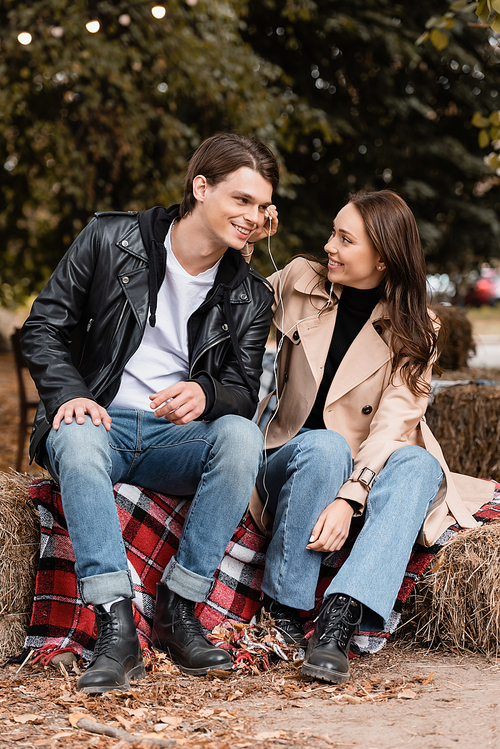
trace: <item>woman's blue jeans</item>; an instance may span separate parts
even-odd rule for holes
[[[267,488],[269,508],[275,516],[272,539],[268,548],[262,589],[273,599],[297,609],[310,610],[313,606],[323,553],[306,549],[313,528],[320,514],[336,497],[340,489],[352,473],[353,461],[349,445],[341,435],[332,431],[303,429],[297,436],[271,454],[261,468],[258,479],[259,493],[265,502]],[[350,554],[325,592],[325,597],[339,592],[351,596],[380,617],[386,623],[395,602],[414,543],[426,514],[440,487],[443,477],[439,462],[424,449],[416,446],[397,448],[375,480],[369,493],[362,528]]]
[[[61,423],[58,431],[51,430],[47,438],[46,451],[52,476],[59,482],[64,512],[76,559],[75,568],[82,598],[86,603],[99,604],[123,597],[134,597],[113,492],[113,485],[118,481],[137,485],[164,494],[193,496],[183,528],[177,553],[168,565],[162,578],[171,590],[193,601],[203,601],[213,587],[213,576],[228,544],[247,507],[257,475],[262,453],[263,435],[254,423],[235,415],[224,416],[212,422],[195,421],[185,425],[175,425],[148,412],[109,408],[112,419],[111,431],[107,432],[103,426],[95,426],[88,416],[83,425]]]

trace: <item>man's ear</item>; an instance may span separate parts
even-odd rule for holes
[[[194,197],[198,202],[203,202],[206,196],[208,184],[206,178],[202,175],[196,175],[193,180],[193,186],[192,188]]]

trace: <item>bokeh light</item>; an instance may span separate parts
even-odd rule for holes
[[[90,33],[94,33],[98,32],[100,28],[100,24],[98,20],[94,20],[86,23],[86,28]]]
[[[154,6],[151,10],[151,12],[154,17],[158,19],[162,19],[165,15],[166,14],[166,10],[164,6],[161,6],[157,5],[159,6]]]
[[[32,36],[30,33],[26,32],[21,32],[17,37],[18,41],[23,45],[29,45],[32,41]]]
[[[131,18],[129,14],[125,13],[126,14],[121,14],[118,19],[118,21],[122,26],[126,26],[130,25],[131,22]]]

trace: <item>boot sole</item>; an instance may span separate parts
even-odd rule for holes
[[[184,673],[188,675],[201,676],[205,675],[211,671],[216,670],[231,670],[233,665],[232,660],[228,663],[206,667],[192,668],[183,666],[172,654],[167,648],[161,648],[153,642],[153,647],[157,650],[166,654],[175,665]]]
[[[126,691],[130,688],[129,680],[139,680],[146,677],[146,672],[143,662],[132,669],[127,674],[127,681],[121,685],[113,686],[94,686],[90,685],[79,690],[78,691],[85,694],[99,694],[114,691]]]
[[[301,669],[301,673],[305,675],[337,684],[341,684],[344,683],[350,679],[350,672],[339,672],[317,666],[304,662]]]

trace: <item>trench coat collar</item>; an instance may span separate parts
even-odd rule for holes
[[[347,351],[334,377],[326,400],[325,408],[367,379],[390,360],[392,356],[389,346],[374,327],[377,321],[388,318],[385,302],[379,302],[374,308],[370,317]],[[297,325],[305,355],[309,363],[318,387],[323,375],[323,368],[318,365],[318,354],[321,352],[323,366],[336,322],[337,304],[330,312],[325,311],[322,315]],[[320,297],[327,302],[328,294],[323,284],[317,285],[318,277],[317,271],[311,266],[310,271],[302,274],[294,284],[295,292]],[[342,291],[342,285],[334,284],[334,295],[340,298]]]

